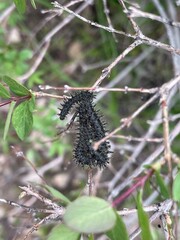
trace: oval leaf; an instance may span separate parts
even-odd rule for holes
[[[6,88],[0,83],[0,97],[7,99],[10,98],[10,95]]]
[[[33,122],[33,118],[32,113],[29,108],[29,101],[24,101],[16,107],[13,113],[12,119],[12,123],[15,129],[17,134],[21,140],[24,140],[29,134],[32,128]]]
[[[76,232],[73,231],[65,226],[66,225],[60,224],[62,225],[59,225],[53,228],[47,240],[79,240],[80,238],[80,234]]]
[[[125,240],[129,240],[129,237],[127,232],[126,227],[120,216],[117,213],[116,218],[117,216],[116,223],[113,229],[107,232],[107,236],[112,240],[117,240],[121,239]]]
[[[66,225],[76,231],[84,233],[99,233],[107,231],[111,229],[112,229],[115,224],[116,220],[116,216],[114,211],[112,207],[105,201],[96,197],[90,197],[84,196],[80,198],[69,204],[65,213],[64,218]]]
[[[175,178],[173,185],[173,199],[176,201],[180,201],[180,191],[179,190],[180,186],[179,188],[180,184],[180,173],[179,171]]]
[[[26,0],[14,0],[14,4],[16,5],[16,9],[17,8],[19,13],[22,14],[25,12],[26,8]]]
[[[31,95],[30,91],[25,87],[13,79],[7,76],[5,76],[4,75],[3,80],[9,87],[12,92],[18,96],[24,96]]]

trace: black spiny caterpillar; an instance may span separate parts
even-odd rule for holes
[[[93,150],[93,143],[105,137],[106,132],[104,128],[105,124],[101,121],[100,117],[95,109],[95,105],[93,104],[93,100],[95,97],[93,93],[88,91],[82,91],[71,95],[70,99],[66,99],[62,105],[59,116],[61,120],[64,120],[74,105],[76,106],[75,116],[78,116],[78,120],[79,124],[77,141],[75,145],[74,154],[74,158],[76,162],[83,167],[87,166],[91,168],[94,167],[105,167],[109,161],[108,155],[110,146],[108,141],[102,142],[97,150]]]

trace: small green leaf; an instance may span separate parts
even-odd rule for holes
[[[57,198],[64,202],[68,204],[69,202],[70,204],[70,200],[60,192],[55,189],[54,188],[47,185],[44,187],[51,193],[53,197]]]
[[[30,100],[29,98],[29,109],[32,113],[34,111],[35,107],[35,97],[32,93]]]
[[[14,0],[14,4],[16,5],[16,9],[17,8],[19,13],[22,14],[26,11],[26,0]]]
[[[73,231],[65,226],[66,225],[60,224],[62,225],[59,225],[53,228],[49,235],[47,240],[79,240],[80,238],[80,234],[76,232]]]
[[[36,5],[34,0],[30,0],[32,5],[34,9],[36,9]]]
[[[33,52],[29,49],[24,49],[20,51],[19,54],[19,58],[21,61],[25,61],[32,58],[33,54]]]
[[[10,95],[6,88],[0,83],[0,97],[7,99],[10,98]]]
[[[12,119],[12,123],[15,129],[17,134],[21,140],[24,140],[29,134],[32,128],[33,122],[33,118],[32,113],[29,108],[29,100],[27,100],[18,105],[15,109],[13,113]]]
[[[126,227],[120,216],[117,214],[116,224],[115,225],[113,229],[107,232],[107,236],[112,240],[118,240],[122,239],[125,240],[129,240],[128,234],[126,228]]]
[[[164,181],[159,172],[160,171],[157,171],[155,172],[157,184],[159,185],[160,190],[161,194],[165,199],[170,198],[170,195],[168,191],[167,187],[164,182]]]
[[[138,217],[139,223],[141,230],[141,239],[144,240],[152,240],[152,238],[150,228],[148,215],[147,215],[142,206],[142,192],[143,191],[139,192],[137,199],[137,203]]]
[[[13,79],[7,76],[5,76],[4,75],[3,80],[9,87],[12,92],[18,96],[24,96],[31,95],[30,91],[25,87]]]
[[[5,125],[3,138],[4,142],[6,139],[10,124],[11,120],[11,115],[12,117],[13,110],[15,106],[16,102],[12,101],[14,102],[11,102],[9,111],[8,112],[8,113]]]
[[[89,234],[88,236],[88,240],[96,240],[94,238],[94,234]]]
[[[64,216],[64,221],[66,225],[72,229],[81,233],[100,233],[105,232],[111,229],[112,229],[115,224],[116,220],[116,215],[112,207],[105,201],[99,198],[95,197],[91,197],[83,196],[68,205],[67,209]]]
[[[180,190],[179,192],[180,186],[180,172],[178,172],[174,180],[173,185],[173,197],[174,201],[180,201]]]

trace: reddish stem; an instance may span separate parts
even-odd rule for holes
[[[31,98],[31,96],[29,95],[25,96],[19,97],[12,97],[8,100],[1,103],[0,102],[0,107],[10,104],[12,101],[18,102],[22,100]]]
[[[139,187],[143,187],[147,180],[151,177],[154,172],[154,171],[152,168],[146,175],[138,178],[136,178],[136,183],[134,183],[132,187],[131,187],[125,192],[117,198],[112,202],[112,206],[115,207],[119,204],[121,203],[129,196]]]

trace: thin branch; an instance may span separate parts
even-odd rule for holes
[[[31,187],[33,186],[28,185],[27,187],[25,186],[18,186],[25,192],[26,192],[27,195],[33,196],[42,202],[46,205],[52,207],[53,209],[60,208],[60,206],[51,200],[39,194],[36,190]],[[63,211],[63,208],[62,209]]]
[[[58,8],[62,10],[67,12],[73,16],[78,18],[84,22],[85,22],[91,25],[92,26],[103,29],[109,32],[114,33],[120,34],[126,36],[133,37],[133,36],[122,31],[119,31],[111,27],[108,27],[97,23],[85,18],[86,17],[83,17],[77,13],[71,10],[67,7],[60,4],[59,2],[55,1],[53,2],[52,3],[56,9],[57,8]]]
[[[175,47],[179,47],[179,31],[178,32],[177,34],[177,30],[179,30],[180,29],[174,29],[170,26],[166,24],[165,25],[165,26],[169,40],[169,41],[171,45],[171,46]],[[164,8],[160,2],[158,1],[160,0],[152,0],[154,4],[159,12],[162,18],[168,18],[168,15],[164,9]],[[174,69],[174,73],[175,75],[180,73],[179,68],[180,61],[178,56],[174,55],[172,55],[173,65]]]
[[[119,92],[123,92],[127,94],[129,92],[134,92],[145,93],[152,94],[156,93],[159,89],[158,87],[156,88],[147,89],[143,88],[131,88],[127,86],[126,86],[123,88],[117,88],[95,87],[97,88],[91,87],[71,87],[67,85],[66,85],[63,87],[56,87],[48,85],[39,85],[39,88],[42,90],[52,90],[50,89],[57,90],[63,90],[64,92],[71,91],[76,91],[80,90],[80,91],[84,90],[85,91],[87,90],[97,92],[106,91]],[[41,94],[46,96],[46,93],[38,92],[36,92],[36,94],[41,96]]]
[[[173,203],[174,202],[170,199],[168,199],[163,202],[151,205],[152,206],[143,207],[143,210],[146,212],[159,212],[163,213],[168,211],[167,210],[171,208]],[[125,216],[131,214],[137,213],[137,209],[125,209],[123,210],[117,211],[120,216]]]
[[[140,40],[141,38],[142,43],[147,44],[145,45],[153,46],[157,48],[163,49],[171,53],[177,53],[175,54],[180,55],[180,49],[178,49],[170,45],[159,42],[150,38],[145,36],[146,35],[141,35]]]
[[[136,34],[136,36],[138,36],[142,33],[141,32],[138,25],[136,23],[131,17],[128,13],[128,9],[127,9],[125,4],[124,4],[123,0],[118,0],[119,3],[123,6],[124,12],[125,12],[127,17],[131,24]]]
[[[4,199],[0,199],[0,203],[4,203],[14,207],[22,208],[23,209],[29,213],[54,213],[54,210],[46,209],[33,208],[22,204],[16,203],[16,202]]]
[[[150,218],[149,220],[151,224],[153,222],[161,216],[166,213],[169,212],[172,207],[173,201],[171,199],[167,199],[169,200],[166,200],[160,204],[159,209],[156,211],[155,212]],[[138,228],[130,235],[130,240],[133,240],[134,239],[140,234],[141,230],[142,229]]]
[[[128,142],[133,141],[141,142],[143,141],[150,142],[154,142],[158,143],[163,141],[163,138],[140,138],[129,136],[119,135],[115,135],[111,137],[114,138],[118,138],[127,140]]]
[[[97,80],[92,87],[93,88],[95,88],[100,85],[103,80],[108,76],[109,76],[109,75],[114,67],[130,52],[134,49],[141,44],[142,44],[142,41],[141,40],[137,40],[135,41],[126,48],[114,61],[107,67],[102,70],[102,74],[101,75]]]
[[[154,171],[154,169],[149,170],[144,176],[138,178],[136,182],[128,189],[118,197],[114,200],[113,199],[112,206],[114,207],[118,205],[119,204],[120,204],[130,196],[135,191],[140,187],[144,188],[144,185],[149,178],[153,175]]]
[[[146,108],[155,100],[160,96],[160,92],[158,93],[157,93],[152,97],[145,103],[135,111],[132,115],[125,119],[123,119],[123,124],[119,127],[114,130],[105,137],[103,138],[99,141],[94,144],[94,148],[97,149],[98,149],[99,145],[105,141],[107,140],[125,127],[129,127],[133,119],[136,117]],[[160,91],[163,91],[163,89],[166,89],[166,91],[170,91],[170,89],[176,85],[176,84],[180,82],[180,75],[177,76],[177,77],[173,79],[169,82],[164,84],[160,89]]]
[[[60,23],[56,26],[44,37],[39,45],[39,48],[41,48],[41,46],[45,43],[49,41],[51,41],[52,38],[63,28],[72,21],[75,17],[76,16],[70,15],[67,17]],[[92,2],[92,0],[88,0],[88,1],[83,2],[81,6],[77,8],[75,12],[78,14],[80,13],[89,6]]]
[[[151,125],[161,124],[163,121],[163,119],[158,119],[154,121],[148,120],[147,123]],[[180,114],[177,114],[169,116],[168,121],[173,121],[171,122],[175,121],[180,118]]]
[[[129,7],[128,10],[128,14],[133,18],[141,17],[148,18],[152,20],[158,21],[162,23],[168,24],[168,25],[176,27],[180,27],[180,22],[176,22],[172,20],[165,18],[159,16],[151,13],[141,11],[141,10],[134,7]]]
[[[133,113],[132,115],[125,119],[123,119],[123,124],[122,124],[117,128],[110,133],[105,137],[103,138],[99,141],[94,144],[94,148],[97,149],[98,149],[99,145],[113,136],[118,132],[124,128],[130,126],[131,123],[133,119],[139,115],[143,110],[149,106],[152,102],[158,98],[159,94],[157,93],[144,104]]]
[[[42,92],[33,92],[33,93],[36,98],[43,97],[48,97],[58,99],[62,99],[65,97],[62,96],[51,94],[46,93]]]
[[[29,99],[32,97],[29,95],[25,96],[23,96],[19,97],[21,96],[16,97],[12,97],[8,99],[10,100],[5,101],[1,103],[0,102],[0,107],[7,105],[14,101],[15,102],[19,102],[23,100]]]
[[[162,109],[163,127],[164,145],[164,157],[167,163],[168,168],[169,172],[170,184],[172,189],[173,180],[172,171],[172,167],[171,150],[169,138],[169,127],[168,114],[167,97],[167,92],[165,91],[161,91],[161,105]]]
[[[130,176],[126,178],[126,181],[124,181],[120,184],[111,190],[109,195],[109,199],[111,199],[115,197],[126,187],[130,184],[132,183],[132,179],[136,178],[139,175],[144,171],[144,167],[142,166],[144,165],[148,165],[152,163],[155,159],[157,159],[159,155],[163,152],[165,146],[161,145],[160,146],[156,148],[150,156],[148,156],[144,161],[143,159],[143,163],[144,164],[139,166]],[[180,131],[180,122],[179,122],[172,131],[170,135],[170,142],[171,142],[179,135]],[[119,178],[115,181],[117,182],[117,181]],[[127,165],[126,168],[127,170]],[[119,173],[118,176],[119,177]]]
[[[106,16],[107,21],[110,28],[111,30],[113,27],[109,14],[109,12],[110,12],[107,5],[107,0],[103,0],[104,12]],[[115,33],[113,32],[112,34],[115,41],[116,43],[117,41],[117,39]]]

